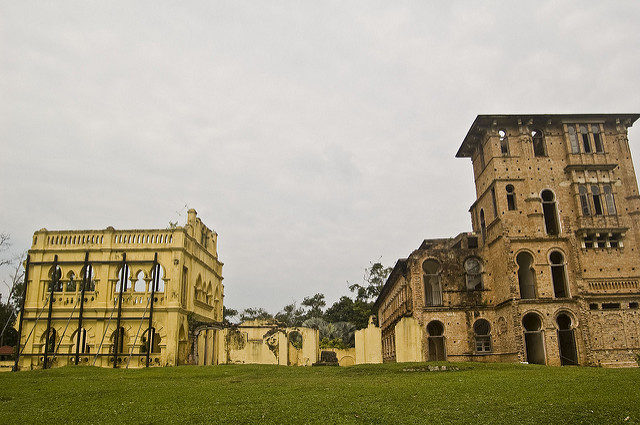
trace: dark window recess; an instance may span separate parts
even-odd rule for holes
[[[630,302],[629,304],[629,308],[632,309],[638,309],[639,307],[639,303],[637,302]]]
[[[593,235],[587,235],[584,240],[585,246],[585,248],[594,248],[595,236]]]
[[[542,196],[542,205],[545,224],[546,233],[549,235],[559,235],[559,229],[557,213],[557,208],[555,200],[555,196],[551,190],[546,189],[542,191],[541,198]]]
[[[596,303],[590,303],[589,305],[589,309],[592,310],[598,310],[598,304]]]
[[[602,215],[603,213],[602,203],[601,198],[600,191],[599,187],[594,185],[595,186],[591,186],[592,198],[593,198],[594,212],[595,215]]]
[[[581,137],[583,142],[584,152],[587,153],[591,153],[592,151],[589,138],[588,130],[586,125],[581,125],[580,128]]]
[[[580,185],[578,189],[579,189],[579,194],[582,213],[583,216],[590,216],[591,214],[588,196],[588,192],[586,187],[584,185]]]
[[[621,304],[619,303],[602,303],[602,309],[605,310],[610,310],[619,309],[621,308]]]
[[[505,130],[499,130],[500,143],[501,153],[501,154],[505,156],[509,154],[508,139]]]
[[[555,251],[550,254],[552,281],[554,290],[554,294],[555,298],[564,298],[568,297],[565,266],[564,261],[564,257],[559,251]]]
[[[591,127],[593,135],[595,151],[598,153],[602,153],[604,152],[599,126],[598,124],[592,124]]]
[[[492,204],[493,206],[494,217],[496,217],[498,216],[498,212],[496,196],[495,189],[493,186],[491,189]]]
[[[468,247],[469,249],[473,249],[478,248],[478,238],[476,237],[469,237],[468,240]]]
[[[543,134],[540,130],[533,130],[531,133],[533,143],[534,155],[537,157],[541,157],[546,156],[546,151]]]
[[[507,202],[508,210],[516,210],[515,190],[513,185],[509,184],[505,187],[507,194]]]

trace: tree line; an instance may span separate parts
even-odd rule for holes
[[[319,330],[321,348],[346,348],[355,346],[355,330],[364,328],[368,325],[369,317],[376,314],[373,310],[373,305],[392,269],[384,266],[379,262],[375,262],[365,269],[363,280],[363,284],[351,284],[347,286],[353,297],[344,296],[327,308],[324,294],[320,293],[306,297],[300,303],[294,302],[284,306],[281,310],[274,315],[259,307],[247,308],[240,310],[224,307],[224,319],[226,323],[230,324],[252,320],[263,320],[274,321],[283,326],[290,327],[310,327]]]

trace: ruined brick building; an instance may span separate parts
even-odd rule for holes
[[[383,361],[453,360],[527,362],[552,365],[593,365],[614,366],[635,365],[635,358],[640,352],[640,197],[626,131],[640,115],[636,114],[589,114],[585,115],[481,115],[476,118],[463,141],[456,156],[472,159],[477,198],[470,208],[473,232],[446,239],[427,239],[405,259],[398,260],[375,305],[382,333]]]

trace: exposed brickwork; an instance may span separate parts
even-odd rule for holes
[[[472,158],[477,198],[470,208],[473,232],[449,239],[427,240],[393,271],[376,303],[379,317],[415,316],[422,329],[424,359],[433,359],[438,350],[437,341],[429,339],[428,324],[436,320],[444,325],[444,343],[447,360],[528,361],[555,365],[574,363],[585,365],[632,365],[635,353],[640,353],[640,266],[638,249],[640,238],[640,199],[626,132],[639,115],[595,115],[477,116],[456,156]],[[490,322],[491,349],[476,343],[474,324],[479,318]],[[467,284],[474,262],[464,263],[470,258],[477,258],[481,264],[482,288],[472,288]],[[382,336],[392,336],[395,321],[381,320]],[[410,303],[388,302],[401,291],[411,294]],[[392,360],[395,352],[389,351],[385,359]],[[430,271],[437,263],[437,275]]]

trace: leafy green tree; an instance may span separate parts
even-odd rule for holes
[[[252,320],[273,320],[273,316],[268,312],[262,308],[245,308],[240,314],[240,321],[242,322]]]
[[[350,291],[356,293],[356,300],[367,301],[374,301],[379,295],[386,280],[393,269],[390,267],[385,267],[379,262],[370,264],[372,265],[364,270],[363,285],[357,284],[353,284],[349,286]]]
[[[230,308],[223,306],[223,324],[228,325],[232,323],[230,319],[238,316],[238,310]]]
[[[307,313],[307,318],[316,317],[323,317],[323,309],[326,305],[325,298],[324,294],[318,293],[311,297],[305,297],[302,302],[301,305],[310,309]]]
[[[288,327],[294,327],[301,326],[302,322],[307,318],[307,314],[303,308],[299,308],[295,302],[287,305],[279,312],[275,315],[275,319],[283,324]]]

